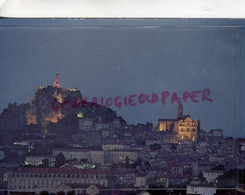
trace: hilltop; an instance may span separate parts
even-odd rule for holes
[[[55,129],[59,128],[60,130],[64,129],[75,130],[77,127],[77,121],[78,117],[86,117],[91,118],[95,121],[109,122],[115,119],[119,119],[121,123],[125,122],[122,118],[117,116],[115,111],[111,109],[97,104],[95,105],[90,102],[84,101],[87,105],[86,108],[82,106],[79,101],[81,100],[83,96],[79,90],[75,88],[59,88],[50,86],[44,87],[45,86],[40,86],[35,93],[34,98],[29,102],[24,104],[17,105],[17,103],[9,103],[7,108],[0,114],[0,132],[2,136],[9,137],[14,136],[13,133],[16,132],[22,132],[26,130],[32,130],[37,132],[43,128],[43,126],[51,125]],[[62,107],[62,103],[69,102],[71,103],[65,105],[63,110]],[[58,111],[54,108],[59,108],[59,113]]]

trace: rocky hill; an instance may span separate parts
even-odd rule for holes
[[[24,104],[18,105],[15,103],[9,103],[8,107],[4,109],[0,116],[0,131],[1,135],[7,134],[8,132],[12,132],[21,131],[29,128],[29,126],[37,125],[50,124],[66,124],[66,129],[73,125],[70,121],[74,120],[78,117],[87,117],[92,118],[95,120],[109,122],[115,119],[119,119],[123,122],[122,118],[116,116],[116,112],[108,108],[95,104],[89,103],[91,102],[82,101],[82,95],[80,91],[75,88],[70,89],[53,87],[49,86],[45,87],[41,85],[35,93],[34,97],[31,102]]]

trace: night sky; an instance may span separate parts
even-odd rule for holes
[[[25,103],[29,102],[40,85],[53,85],[57,71],[59,75],[59,82],[62,87],[68,88],[75,87],[79,89],[84,97],[89,97],[89,101],[94,97],[107,99],[109,97],[137,95],[135,99],[137,106],[122,105],[122,109],[118,108],[113,104],[112,108],[129,123],[145,123],[149,121],[157,125],[158,118],[177,118],[177,102],[171,103],[171,96],[175,91],[182,100],[185,114],[190,114],[192,119],[201,120],[201,128],[207,130],[218,128],[223,129],[226,136],[245,136],[244,121],[242,123],[239,99],[245,93],[238,87],[244,84],[238,79],[239,65],[241,33],[238,27],[224,27],[152,26],[95,26],[84,26],[30,27],[32,26],[20,27],[15,26],[9,27],[0,26],[0,113],[10,102]],[[197,98],[199,102],[195,103],[189,99],[185,103],[182,98],[183,92],[202,91],[208,88],[212,94],[208,97],[214,101],[202,101],[201,92]],[[155,104],[147,103],[139,104],[137,99],[140,94],[150,94],[156,94],[159,98]],[[161,95],[163,91],[169,91],[171,94],[163,105],[161,101]]]

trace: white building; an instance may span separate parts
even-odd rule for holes
[[[203,185],[198,186],[200,185],[187,185],[187,193],[188,195],[195,194],[208,195],[212,195],[216,194],[216,189],[215,187],[201,186]]]
[[[78,125],[80,130],[87,130],[92,128],[93,126],[93,119],[87,118],[80,118],[78,121]]]
[[[60,190],[59,186],[71,184],[76,185],[74,184],[81,185],[79,184],[99,185],[105,188],[111,186],[107,186],[112,182],[109,180],[115,180],[111,174],[107,171],[96,169],[83,170],[72,168],[20,168],[14,172],[8,174],[8,190],[11,194],[11,192],[31,192],[40,193],[41,191],[48,190],[51,194],[51,192],[55,193]]]
[[[36,155],[34,156],[26,156],[25,159],[25,165],[27,165],[38,166],[43,164],[43,160],[46,159],[48,159],[49,163],[49,167],[54,167],[55,165],[56,160],[54,156],[46,156]]]
[[[203,176],[206,180],[208,183],[213,182],[215,182],[218,177],[222,175],[223,175],[224,172],[219,170],[211,170],[209,171],[205,171],[203,172]]]
[[[128,149],[130,150],[122,149],[115,149],[113,150],[107,151],[108,157],[107,155],[107,160],[111,163],[126,163],[127,158],[129,162],[129,164],[135,163],[137,161],[138,157],[138,155],[139,151],[137,150],[132,150]]]
[[[102,150],[90,150],[89,152],[90,160],[89,158],[90,162],[91,162],[96,164],[104,166],[103,165],[105,164],[104,151]]]
[[[212,154],[214,155],[210,155],[209,158],[210,162],[216,162],[222,165],[226,164],[225,163],[225,157],[222,155]]]
[[[97,130],[108,128],[110,127],[109,123],[101,122],[95,122],[94,124],[94,128]]]
[[[75,160],[89,159],[89,150],[85,149],[54,149],[53,152],[53,156],[57,156],[60,152],[61,153],[64,155],[66,161],[68,160],[77,159]]]
[[[214,130],[210,130],[211,135],[214,137],[223,137],[223,130],[219,129],[212,129]]]
[[[146,186],[146,177],[142,175],[143,176],[136,176],[136,179],[134,187],[135,187],[138,188],[136,187],[141,188],[145,188]]]
[[[125,143],[116,142],[114,143],[107,143],[102,145],[103,150],[111,150],[120,149],[121,150],[126,149],[130,149],[130,146]]]

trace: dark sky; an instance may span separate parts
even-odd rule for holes
[[[201,128],[208,130],[215,128],[223,128],[225,136],[245,136],[244,125],[239,114],[239,93],[245,94],[239,87],[239,73],[241,32],[238,27],[224,27],[152,26],[83,26],[33,27],[29,26],[23,27],[0,27],[0,111],[7,107],[9,102],[26,103],[32,99],[39,85],[53,85],[55,78],[55,73],[59,73],[59,82],[63,88],[77,87],[85,97],[94,98],[124,96],[128,97],[132,94],[147,94],[156,93],[159,97],[158,103],[152,104],[146,103],[139,105],[136,98],[137,107],[122,105],[121,109],[114,106],[110,107],[115,110],[130,123],[144,123],[151,120],[156,126],[158,118],[176,118],[177,112],[177,102],[171,104],[171,96],[174,91],[182,98],[183,92],[197,91],[207,89],[211,91],[210,97],[214,102],[207,101],[203,102],[199,96],[199,103],[194,103],[189,100],[183,103],[184,113],[190,114],[192,118],[201,120]],[[161,102],[161,91],[169,91],[171,94],[164,105]]]

